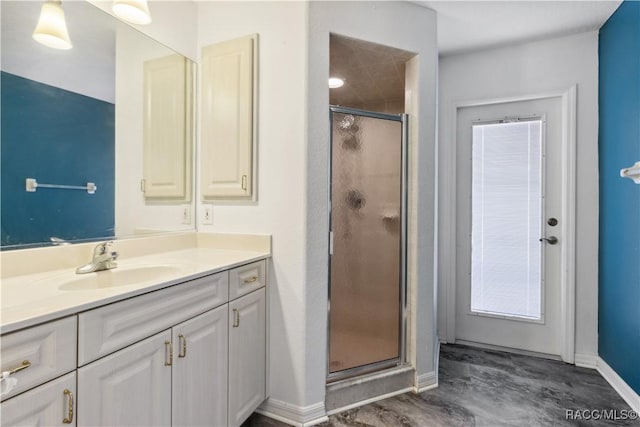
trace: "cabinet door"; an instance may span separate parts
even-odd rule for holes
[[[74,398],[76,394],[76,374],[73,372],[4,402],[0,406],[0,410],[2,417],[2,426],[76,426],[74,413],[75,405]]]
[[[173,426],[223,426],[227,424],[227,375],[228,345],[228,324],[227,319],[228,305],[224,305],[178,325],[173,328],[173,338],[175,355],[172,373],[173,378],[172,421]]]
[[[191,167],[191,138],[189,122],[190,110],[189,105],[190,89],[190,69],[188,59],[176,54],[144,62],[144,142],[143,173],[144,177],[143,190],[146,198],[161,199],[173,199],[189,201],[190,197]]]
[[[239,426],[262,402],[265,398],[265,376],[266,372],[265,345],[266,324],[265,313],[265,289],[262,288],[229,303],[229,422],[229,426]]]
[[[255,35],[211,45],[203,48],[201,62],[202,111],[201,130],[201,191],[203,199],[247,199],[252,197],[254,133],[254,95],[256,78],[254,70],[257,39]]]
[[[78,369],[78,385],[79,397],[78,424],[82,426],[170,426],[171,419],[171,331],[165,331]]]

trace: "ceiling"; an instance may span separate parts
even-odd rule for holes
[[[436,11],[438,15],[438,44],[440,55],[449,55],[473,50],[551,38],[570,34],[599,29],[620,4],[619,0],[603,1],[465,1],[431,1],[415,0],[414,3],[427,7]]]
[[[599,29],[622,2],[618,0],[585,1],[581,0],[563,1],[522,1],[514,0],[492,1],[468,1],[446,0],[435,1],[416,0],[412,2],[434,10],[438,13],[438,46],[440,55],[449,55],[477,50],[550,38]],[[344,78],[344,87],[330,90],[330,104],[391,113],[402,113],[404,105],[404,64],[414,54],[389,47],[341,36],[330,35],[330,76]]]

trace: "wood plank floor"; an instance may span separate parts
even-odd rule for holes
[[[383,400],[331,416],[328,421],[319,425],[324,427],[369,426],[435,427],[476,426],[496,427],[505,426],[530,427],[563,426],[640,426],[640,420],[567,420],[567,410],[616,410],[621,415],[623,410],[630,411],[629,407],[596,370],[577,367],[560,362],[503,352],[458,345],[443,345],[440,352],[439,387],[417,395],[409,393]],[[288,425],[254,413],[242,427],[283,427]]]

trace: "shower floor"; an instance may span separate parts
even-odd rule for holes
[[[334,349],[331,353],[330,371],[333,372],[396,358],[399,357],[397,343],[392,342],[382,337],[364,335],[354,332],[332,331],[332,345]]]

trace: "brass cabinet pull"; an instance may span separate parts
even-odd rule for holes
[[[167,349],[168,346],[169,359],[167,362],[165,359],[165,366],[171,366],[173,361],[173,346],[171,341],[165,341],[165,345]]]
[[[235,327],[239,327],[240,325],[240,314],[238,310],[238,309],[233,308],[234,318],[234,322],[232,326]]]
[[[64,395],[68,395],[69,397],[68,411],[68,415],[67,417],[63,419],[63,423],[66,424],[71,424],[73,420],[73,409],[74,403],[73,398],[73,394],[70,390],[66,389],[63,392]]]
[[[253,276],[253,277],[246,279],[243,280],[244,283],[251,283],[255,282],[260,278],[257,276]]]
[[[17,367],[8,371],[10,376],[20,371],[28,368],[31,366],[31,362],[27,360],[23,360],[20,366]]]
[[[241,185],[243,190],[246,191],[247,191],[247,175],[242,175],[242,183]]]
[[[181,334],[177,337],[179,337],[179,346],[181,342],[181,350],[179,353],[178,357],[182,358],[186,357],[187,349],[187,343],[186,339],[184,335]]]

